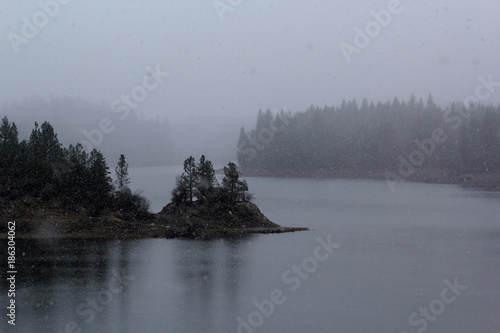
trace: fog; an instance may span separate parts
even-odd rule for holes
[[[408,99],[412,93],[418,98],[426,98],[430,92],[439,105],[463,100],[474,92],[480,76],[500,82],[498,23],[499,1],[487,0],[477,3],[463,0],[423,1],[308,1],[290,0],[262,1],[125,1],[63,1],[44,0],[37,1],[3,1],[0,5],[0,33],[3,37],[0,49],[2,68],[0,79],[0,103],[21,103],[30,96],[79,98],[104,106],[102,118],[124,110],[126,104],[143,118],[161,118],[168,122],[176,158],[204,152],[219,163],[234,158],[240,126],[253,127],[259,109],[305,110],[310,105],[339,105],[343,99],[386,101],[393,98]],[[122,96],[133,93],[136,87],[145,87],[139,100],[127,104]],[[500,103],[500,95],[497,91],[481,102],[491,104]],[[79,140],[85,139],[81,131],[93,129],[89,127],[76,130]],[[369,37],[359,37],[359,30],[368,31]],[[99,126],[100,117],[93,121]],[[381,16],[382,11],[392,16]]]

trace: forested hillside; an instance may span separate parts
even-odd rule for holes
[[[250,131],[241,130],[238,145],[238,161],[244,172],[255,174],[294,175],[320,174],[334,176],[342,171],[359,175],[372,173],[383,175],[387,172],[404,179],[410,171],[421,172],[438,170],[451,175],[500,171],[500,107],[472,105],[465,107],[457,102],[444,109],[435,104],[431,96],[424,102],[412,96],[408,101],[395,100],[384,103],[371,103],[365,99],[359,104],[355,101],[343,102],[340,106],[319,108],[314,106],[303,112],[282,112],[274,115],[269,109],[265,112],[259,111],[256,127]]]
[[[0,123],[0,213],[7,213],[19,217],[32,216],[40,207],[43,211],[60,210],[66,212],[77,212],[83,215],[93,217],[114,211],[128,214],[131,219],[148,216],[149,204],[147,199],[129,189],[128,165],[123,154],[115,159],[119,162],[116,168],[116,188],[110,175],[109,168],[105,158],[101,152],[94,148],[90,153],[86,152],[81,144],[71,145],[64,147],[59,141],[58,136],[50,123],[46,122],[40,125],[36,122],[28,140],[19,140],[17,125],[4,116]]]

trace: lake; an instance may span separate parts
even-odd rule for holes
[[[246,178],[258,206],[269,219],[281,225],[310,227],[311,231],[286,234],[257,235],[239,239],[224,239],[205,241],[157,239],[100,241],[94,240],[62,240],[18,241],[17,305],[16,328],[7,325],[6,315],[0,324],[1,332],[267,332],[410,332],[496,333],[500,331],[500,194],[468,190],[455,186],[408,183],[398,184],[392,193],[384,181],[255,178]],[[168,200],[179,168],[131,168],[132,187],[150,198],[153,211],[159,211]],[[7,313],[7,285],[5,268],[2,273],[1,305]]]

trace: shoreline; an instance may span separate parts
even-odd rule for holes
[[[16,239],[23,239],[137,239],[153,238],[174,239],[201,239],[234,238],[243,237],[256,234],[271,234],[286,233],[302,231],[309,231],[309,228],[303,227],[273,227],[239,228],[206,228],[192,229],[188,227],[171,227],[156,223],[139,222],[133,222],[122,220],[116,220],[103,218],[96,221],[91,221],[83,220],[75,221],[67,220],[63,222],[56,217],[49,220],[34,220],[24,219],[16,221]],[[8,235],[2,232],[0,239],[7,239]],[[85,231],[81,230],[84,223],[87,227]]]
[[[458,174],[454,172],[438,170],[416,170],[412,175],[404,179],[400,183],[408,182],[449,185],[458,185],[467,188],[472,188],[480,190],[498,192],[500,191],[500,171],[496,172],[482,173],[466,173]],[[245,177],[258,177],[281,178],[314,179],[335,179],[368,180],[375,180],[386,181],[386,170],[372,170],[368,171],[358,170],[309,170],[299,171],[286,169],[280,170],[244,170],[240,173]],[[396,172],[389,170],[394,173]]]
[[[308,231],[308,227],[291,227],[281,226],[270,221],[262,214],[254,204],[247,203],[240,206],[247,213],[245,214],[233,207],[233,213],[229,212],[229,217],[222,215],[215,215],[207,219],[208,210],[200,210],[200,207],[191,207],[182,213],[172,212],[168,205],[161,213],[151,214],[143,219],[130,220],[126,218],[116,216],[112,213],[99,218],[83,217],[77,213],[70,213],[59,210],[38,210],[34,208],[27,208],[24,212],[29,214],[12,220],[4,211],[0,217],[7,221],[16,221],[15,237],[19,239],[136,239],[153,238],[176,239],[208,239],[244,237],[255,234],[271,234]],[[0,239],[8,239],[8,234],[6,228],[6,223],[0,226]]]
[[[3,220],[16,221],[16,238],[23,239],[136,239],[153,238],[176,239],[204,239],[245,237],[255,234],[270,234],[309,231],[308,227],[282,227],[271,222],[257,210],[250,216],[256,220],[247,226],[240,220],[238,224],[222,222],[219,226],[213,225],[214,221],[225,221],[224,216],[218,216],[212,223],[207,223],[202,213],[195,211],[189,213],[190,219],[166,211],[152,214],[144,220],[130,220],[110,215],[98,218],[84,217],[77,213],[70,213],[55,209],[26,207],[9,217],[8,210],[0,214]],[[441,171],[417,171],[405,180],[409,182],[450,185],[456,185],[465,188],[494,192],[500,192],[500,172],[484,173],[472,173],[461,175],[454,175]],[[262,172],[248,171],[243,172],[243,176],[250,177],[265,177],[282,178],[376,180],[385,181],[385,170],[372,171],[368,172],[356,170],[333,171],[317,170],[313,171],[295,172],[288,170],[260,171]],[[2,226],[2,231],[0,239],[7,239],[7,233]],[[10,218],[17,215],[19,218]]]
[[[108,233],[71,233],[67,234],[63,233],[46,234],[42,235],[35,233],[16,233],[16,239],[30,240],[34,239],[39,240],[62,239],[100,239],[104,240],[127,239],[153,239],[157,238],[166,239],[178,239],[205,240],[225,238],[240,238],[260,234],[274,234],[289,233],[303,231],[308,231],[311,229],[304,227],[281,227],[277,228],[255,228],[239,229],[235,228],[217,229],[204,229],[196,230],[192,234],[187,228],[183,229],[170,229],[158,231],[154,231],[150,230],[145,232],[137,233],[125,233],[118,231]],[[0,239],[7,239],[7,235],[1,234]]]

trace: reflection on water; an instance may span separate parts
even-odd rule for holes
[[[73,240],[24,240],[18,239],[16,243],[17,253],[17,279],[16,284],[17,328],[27,332],[64,330],[66,323],[73,320],[83,322],[95,320],[96,313],[103,310],[102,303],[109,303],[109,293],[98,293],[109,288],[106,283],[115,277],[118,272],[124,272],[129,269],[130,261],[129,254],[134,249],[125,242],[119,241]],[[122,299],[114,305],[126,308],[126,299]],[[92,303],[87,307],[88,298],[97,298],[97,304]],[[3,291],[7,287],[6,280],[2,277],[1,282]],[[80,305],[80,315],[76,314]],[[120,287],[115,285],[114,291]]]
[[[162,323],[180,331],[198,331],[203,328],[220,327],[220,316],[236,316],[240,289],[239,285],[245,281],[245,259],[242,247],[251,237],[235,239],[203,241],[157,240],[119,240],[113,241],[91,240],[18,240],[17,246],[19,250],[17,292],[17,329],[26,332],[66,332],[80,329],[84,332],[132,332],[131,327],[144,327],[144,321],[148,315],[143,313],[136,319],[133,314],[152,299],[138,300],[137,294],[144,296],[143,290],[148,288],[148,278],[166,281],[181,291],[174,299],[168,299],[169,295],[162,295],[161,285],[156,285],[155,302],[159,305],[157,314],[164,312],[164,317],[170,317],[168,323]],[[162,248],[159,258],[169,257],[171,262],[153,259],[155,268],[148,271],[148,267],[151,263],[146,250],[153,242],[153,249],[159,244]],[[1,285],[3,290],[8,290],[7,280],[2,276]],[[154,320],[147,327],[156,327]],[[2,331],[9,328],[2,322]],[[7,300],[6,295],[2,295],[2,301]]]
[[[174,254],[175,261],[174,267],[176,280],[182,287],[183,292],[181,296],[182,312],[182,317],[177,319],[181,328],[195,331],[196,328],[203,328],[218,327],[220,310],[227,316],[235,317],[238,306],[239,285],[245,282],[245,260],[242,256],[242,244],[247,238],[243,239],[236,239],[209,241],[184,241],[176,243]]]
[[[131,263],[129,255],[133,248],[124,241],[80,240],[24,240],[18,239],[16,243],[17,251],[17,279],[16,283],[17,329],[28,332],[65,331],[65,326],[72,321],[83,329],[98,318],[97,314],[103,311],[105,307],[117,307],[122,309],[127,307],[126,293],[120,293],[120,283],[115,282],[111,287],[114,293],[110,292],[110,282],[116,281],[120,277],[126,277],[123,273],[128,271]],[[1,278],[2,289],[7,288],[6,279]],[[121,314],[125,311],[116,311]]]

